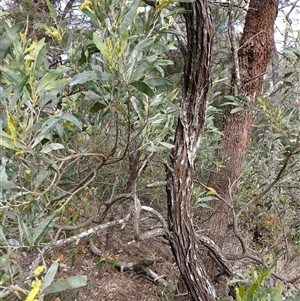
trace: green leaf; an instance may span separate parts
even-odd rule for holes
[[[93,33],[93,41],[98,49],[105,58],[106,56],[106,51],[105,53],[106,44],[105,44],[97,33]]]
[[[13,96],[11,100],[10,99],[9,112],[10,112],[13,110],[17,102],[21,97],[24,93],[29,99],[30,97],[30,95],[26,86],[28,83],[29,76],[26,76],[21,82],[14,86],[13,92]]]
[[[64,146],[62,144],[56,143],[51,143],[46,145],[45,145],[41,151],[39,152],[44,153],[49,153],[54,150],[64,149]]]
[[[272,271],[266,270],[268,271],[265,271],[261,274],[258,275],[258,278],[257,283],[259,287],[260,287],[263,281],[266,277],[270,276],[271,272]]]
[[[0,226],[0,245],[5,246],[9,245],[8,244],[5,234],[3,232],[3,228],[4,227]],[[4,267],[1,265],[1,258],[3,257],[0,257],[0,269]]]
[[[140,0],[135,0],[127,6],[130,8],[126,11],[125,9],[125,14],[121,23],[118,29],[120,35],[126,29],[133,23],[133,21],[136,11],[140,4]]]
[[[62,79],[61,79],[54,81],[53,82],[48,84],[44,89],[48,91],[50,90],[63,88],[66,87],[69,82],[69,79],[65,78],[64,78]]]
[[[87,283],[87,276],[83,276],[79,275],[77,276],[71,276],[59,281],[55,282],[46,288],[45,289],[43,292],[45,294],[50,294],[55,293],[62,292],[69,289],[73,289],[85,286]]]
[[[245,301],[253,301],[253,297],[258,288],[258,287],[257,283],[255,283],[248,289],[247,290],[245,296]]]
[[[64,113],[61,117],[61,119],[62,119],[66,120],[70,122],[80,129],[82,132],[82,126],[78,119],[75,116],[68,113]]]
[[[52,213],[52,214],[46,217],[34,230],[33,239],[33,243],[41,241],[41,238],[45,235],[51,224],[56,214],[54,213]]]
[[[232,102],[236,102],[236,97],[231,95],[226,95],[228,96],[224,96],[224,98],[232,101]]]
[[[59,264],[59,260],[55,260],[57,261],[54,261],[48,270],[46,274],[43,279],[42,285],[39,292],[44,293],[44,290],[49,287],[52,283],[55,277],[58,270]]]
[[[198,203],[196,203],[198,207],[204,208],[207,209],[214,209],[212,207],[207,204],[203,202],[202,203],[202,199],[198,201],[196,202]]]
[[[24,237],[29,246],[32,247],[33,245],[33,236],[30,230],[25,223],[24,224],[23,217],[20,215],[17,216],[18,221],[18,225],[20,233],[21,240],[23,235],[24,235]]]
[[[37,94],[48,85],[53,84],[53,80],[54,81],[61,76],[64,72],[65,71],[65,67],[63,66],[61,66],[53,70],[48,73],[40,80],[35,92]]]
[[[139,91],[145,94],[150,97],[155,97],[155,94],[153,90],[145,83],[141,81],[136,81],[129,84],[134,87]]]
[[[124,51],[127,45],[129,34],[129,33],[128,29],[126,29],[122,32],[120,42],[120,53],[121,55]]]
[[[200,197],[202,198],[199,197],[197,201],[198,202],[206,202],[211,201],[216,199],[216,197],[212,196],[208,195],[210,196]]]
[[[26,23],[24,22],[18,23],[14,25],[14,26],[10,28],[6,22],[3,24],[6,24],[5,29],[6,27],[6,32],[0,40],[0,61],[2,64],[2,61],[6,54],[9,48],[12,43],[10,36],[12,37],[16,36],[16,35],[24,25]],[[9,31],[9,35],[8,33]]]
[[[0,167],[0,190],[7,189],[15,188],[16,186],[12,181],[8,180],[8,176],[6,172],[6,160],[3,156],[2,161]]]
[[[49,167],[45,166],[44,167],[39,169],[37,175],[36,174],[34,185],[36,191],[38,188],[48,176],[48,171],[47,173],[48,168]]]
[[[99,112],[98,111],[103,109],[107,107],[108,106],[104,104],[99,102],[97,102],[90,108],[90,112],[95,113]]]
[[[236,98],[246,103],[250,102],[249,101],[249,98],[245,95],[237,95]]]
[[[130,100],[133,107],[138,116],[140,121],[143,122],[144,122],[145,117],[143,113],[146,111],[144,106],[142,102],[139,101],[136,97],[132,96],[131,98],[130,96]]]
[[[48,7],[52,18],[55,22],[56,23],[57,23],[57,19],[56,10],[53,4],[48,0],[46,0],[47,4]]]
[[[13,145],[16,145],[17,139],[17,123],[12,115],[13,114],[8,114],[7,119],[7,125],[10,135],[10,137],[12,140]]]
[[[14,145],[7,142],[0,137],[0,146],[10,149],[14,149],[15,147]],[[1,185],[0,188],[1,190]]]
[[[165,147],[169,149],[173,149],[174,147],[174,145],[169,143],[164,142],[160,142],[158,143]]]
[[[235,289],[236,293],[236,300],[239,301],[244,301],[245,289],[245,287],[243,286],[240,287]]]
[[[4,66],[1,66],[0,64],[0,72],[2,72],[6,74],[12,81],[15,85],[19,84],[22,80],[19,75],[18,75],[13,71]]]
[[[290,72],[284,74],[284,78],[287,78],[293,74],[294,74],[294,71]]]
[[[245,294],[245,287],[244,286],[240,286],[238,289],[238,293],[240,298],[242,299],[240,300],[244,300]]]
[[[218,194],[214,188],[210,187],[206,187],[208,191],[206,194],[207,196],[210,195],[216,195],[217,197]]]
[[[10,181],[5,181],[1,179],[0,184],[0,190],[5,190],[3,189],[7,190],[10,189],[15,188],[17,187],[14,182]]]
[[[46,58],[45,58],[47,53],[49,49],[49,45],[45,43],[45,38],[44,38],[40,40],[36,46],[33,53],[34,58],[33,71],[34,79],[37,79],[39,76],[40,70],[42,69],[41,67],[44,62],[45,62]]]
[[[157,78],[153,78],[145,79],[144,82],[150,86],[155,86],[170,85],[170,86],[175,84],[171,81],[165,78],[159,77],[155,77]]]
[[[86,83],[87,82],[93,80],[107,81],[115,79],[116,77],[115,75],[108,73],[96,71],[86,71],[79,74],[75,75],[72,79],[69,84],[72,86],[73,85]]]
[[[243,111],[245,109],[241,107],[237,107],[233,109],[229,112],[232,114],[236,113],[240,111]]]

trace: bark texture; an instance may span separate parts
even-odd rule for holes
[[[238,52],[238,68],[232,72],[232,83],[235,88],[238,88],[239,95],[247,96],[249,100],[248,104],[241,103],[242,110],[233,114],[231,113],[232,107],[228,107],[224,112],[223,131],[224,135],[220,141],[221,150],[217,152],[216,156],[218,161],[222,165],[219,169],[212,172],[209,179],[208,186],[214,188],[217,192],[226,202],[219,200],[213,201],[210,205],[214,211],[202,210],[199,214],[200,224],[201,228],[208,229],[206,234],[213,239],[218,246],[222,248],[225,241],[227,227],[231,210],[227,204],[233,205],[233,200],[238,179],[241,173],[241,169],[255,118],[255,114],[253,108],[255,106],[257,97],[261,91],[263,83],[263,77],[272,53],[273,45],[273,30],[278,8],[278,0],[250,0],[243,33]],[[210,275],[213,276],[213,265],[212,261],[207,261],[207,268]],[[236,85],[237,72],[239,72],[240,86]]]
[[[168,218],[170,234],[170,244],[175,257],[183,279],[189,291],[191,298],[196,301],[212,301],[216,300],[216,296],[215,291],[204,268],[203,263],[199,255],[199,249],[192,221],[191,211],[192,177],[194,167],[194,163],[204,124],[207,96],[210,84],[211,62],[211,49],[213,37],[212,23],[207,0],[196,0],[195,2],[182,5],[191,12],[185,15],[188,41],[187,50],[188,54],[185,62],[183,96],[181,106],[175,137],[175,146],[172,152],[167,172]]]

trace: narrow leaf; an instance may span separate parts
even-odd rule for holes
[[[84,72],[83,72],[74,76],[72,80],[71,80],[69,84],[72,86],[73,85],[86,83],[87,82],[93,80],[107,81],[110,80],[115,79],[115,75],[109,73],[92,71],[86,71]]]
[[[37,240],[38,243],[45,234],[49,228],[52,222],[54,217],[55,217],[55,213],[52,213],[52,214],[48,216],[35,228],[33,236],[33,242],[34,244]]]
[[[48,270],[45,276],[44,276],[42,285],[40,289],[41,293],[44,293],[44,290],[48,287],[50,286],[54,279],[58,269],[59,265],[59,261],[57,260],[55,261],[54,261]]]
[[[80,129],[81,130],[82,130],[82,126],[78,119],[75,116],[68,113],[64,113],[66,114],[63,114],[61,118],[64,120],[66,120],[70,122]]]
[[[206,194],[207,196],[210,195],[218,195],[218,194],[214,188],[210,187],[206,187],[208,191]]]
[[[122,34],[122,32],[126,29],[132,24],[134,17],[136,11],[140,4],[140,0],[135,0],[130,4],[129,9],[125,14],[121,23],[119,27],[119,33]]]
[[[243,111],[245,109],[241,107],[237,107],[233,109],[229,112],[232,114],[236,113],[240,111]]]
[[[54,150],[64,149],[64,146],[62,144],[56,143],[51,143],[43,147],[43,150],[42,148],[41,153],[48,153]]]
[[[34,77],[36,80],[39,76],[39,73],[41,69],[41,65],[44,63],[45,59],[45,57],[49,49],[49,44],[48,46],[45,42],[45,38],[44,38],[39,41],[34,50],[34,58],[35,58],[33,66]]]
[[[47,4],[48,7],[52,18],[55,22],[56,24],[57,20],[56,10],[53,4],[48,0],[46,0]]]
[[[145,94],[150,97],[155,97],[155,94],[153,90],[145,83],[141,81],[136,81],[129,84],[134,87],[139,91]]]
[[[37,94],[48,85],[50,84],[62,75],[65,70],[65,67],[63,66],[61,66],[57,68],[56,69],[51,71],[47,74],[40,80],[35,92]]]
[[[157,78],[153,78],[145,79],[144,82],[146,83],[150,86],[154,86],[169,85],[173,85],[175,84],[171,81],[165,78],[159,77],[155,77]]]
[[[6,32],[0,40],[0,61],[1,63],[6,54],[8,50],[8,49],[12,43],[12,41],[10,38],[10,36],[14,37],[24,25],[25,22],[15,24],[13,27],[9,28],[8,26],[4,27],[6,28],[6,31],[9,31],[10,34],[7,33],[9,32]]]
[[[97,79],[97,75],[96,72],[92,71],[87,71],[83,72],[74,76],[72,80],[71,80],[69,84],[72,86],[72,85],[81,84],[85,83],[92,80],[96,80]]]
[[[55,293],[62,292],[69,289],[73,289],[85,286],[87,283],[87,276],[83,276],[77,275],[79,276],[74,276],[68,277],[65,279],[55,282],[45,289],[43,292],[45,294]]]
[[[24,237],[25,237],[26,241],[31,248],[33,245],[33,238],[32,234],[30,230],[24,222],[21,216],[19,214],[18,216],[18,225],[20,233],[23,233]],[[22,234],[19,236],[22,237]]]

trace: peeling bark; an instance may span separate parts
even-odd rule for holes
[[[211,50],[213,34],[211,17],[207,0],[197,0],[192,3],[183,4],[184,8],[191,12],[185,15],[186,22],[188,43],[187,48],[188,54],[185,62],[183,96],[180,111],[175,137],[175,146],[172,152],[167,172],[168,217],[170,236],[170,244],[178,265],[181,274],[193,300],[202,301],[212,301],[216,300],[216,293],[204,268],[203,263],[199,255],[199,249],[192,221],[191,211],[192,177],[194,167],[194,163],[204,124],[207,96],[210,84],[211,64]]]

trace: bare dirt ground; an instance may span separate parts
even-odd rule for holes
[[[152,239],[145,241],[133,242],[132,224],[127,223],[123,230],[120,226],[115,226],[99,234],[97,239],[93,240],[98,249],[103,251],[102,256],[97,256],[90,251],[87,241],[82,241],[77,245],[69,245],[64,248],[53,250],[47,260],[48,266],[50,266],[52,260],[60,259],[60,267],[59,278],[77,275],[86,275],[88,280],[85,287],[46,297],[46,301],[101,301],[108,300],[121,301],[125,300],[138,301],[142,301],[173,300],[174,294],[174,288],[178,277],[178,273],[170,247],[159,239]],[[118,263],[135,263],[147,260],[151,260],[156,261],[149,268],[168,283],[168,288],[160,285],[148,276],[142,269],[126,270],[122,271],[118,268],[113,266],[113,260]]]

